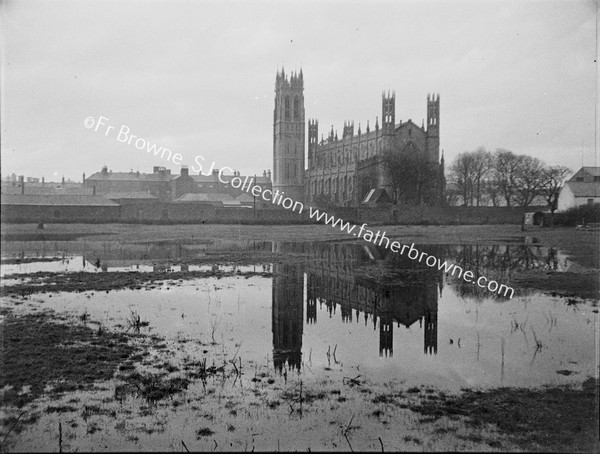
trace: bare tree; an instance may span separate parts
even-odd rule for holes
[[[500,206],[500,199],[501,195],[498,184],[496,180],[492,178],[488,178],[484,183],[483,188],[483,192],[487,200],[491,201],[493,207]]]
[[[518,156],[520,162],[517,168],[515,181],[516,185],[515,190],[515,200],[520,206],[525,207],[530,205],[537,195],[541,195],[544,173],[544,163],[538,159],[527,155]]]
[[[425,156],[420,154],[413,155],[412,164],[412,172],[414,176],[416,194],[415,195],[415,201],[419,206],[423,203],[429,203],[428,200],[430,200],[431,194],[428,188],[432,188],[436,187],[436,180],[437,174],[435,164],[429,162]]]
[[[521,156],[518,156],[511,151],[498,148],[494,154],[493,167],[493,177],[497,184],[499,192],[506,202],[506,206],[510,207],[515,195],[518,169],[521,162]]]
[[[397,204],[403,199],[408,200],[413,199],[415,203],[420,204],[425,198],[426,188],[434,185],[436,173],[433,164],[428,162],[424,156],[416,150],[410,149],[400,153],[389,151],[382,156],[382,163],[388,173],[392,187],[391,199],[393,204]]]
[[[391,201],[394,205],[399,203],[401,199],[410,189],[414,184],[414,176],[411,172],[412,164],[411,159],[406,155],[387,151],[382,157],[382,163],[389,176],[392,187]]]
[[[567,177],[571,172],[571,170],[563,166],[550,166],[543,169],[542,175],[541,194],[546,198],[552,214],[553,215],[557,208],[559,193]]]
[[[483,190],[487,179],[490,174],[492,166],[492,154],[483,147],[479,147],[478,149],[471,153],[472,159],[472,177],[473,191],[477,206],[480,206],[481,200],[484,194]]]
[[[468,152],[463,152],[458,155],[451,167],[451,181],[455,184],[457,191],[462,197],[463,201],[463,205],[473,204],[473,173],[474,163],[472,154]]]

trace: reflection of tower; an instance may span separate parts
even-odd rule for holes
[[[393,314],[389,312],[380,315],[380,337],[379,352],[380,356],[391,357],[393,356]]]
[[[424,352],[427,354],[437,354],[437,310],[428,310],[425,316],[424,346]]]
[[[303,327],[303,313],[304,287],[303,270],[301,266],[288,264],[274,264],[273,268],[272,311],[273,359],[275,369],[281,372],[286,367],[300,369]]]

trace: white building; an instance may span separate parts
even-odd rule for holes
[[[575,207],[588,204],[600,203],[600,167],[582,167],[570,180],[566,182],[560,192],[558,200],[558,211],[563,211]]]

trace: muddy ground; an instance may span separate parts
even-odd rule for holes
[[[235,276],[270,276],[270,271],[213,271],[125,273],[39,273],[27,275],[27,280],[1,288],[2,388],[3,412],[0,436],[2,451],[139,450],[193,451],[198,450],[370,450],[381,451],[410,450],[598,452],[598,379],[584,376],[576,385],[533,389],[499,388],[488,390],[466,389],[458,393],[394,382],[383,384],[359,373],[348,377],[335,364],[312,379],[288,369],[277,374],[268,362],[243,365],[235,350],[230,352],[204,332],[196,339],[167,340],[144,331],[144,321],[133,317],[120,325],[107,326],[83,313],[77,317],[45,309],[43,302],[57,292],[83,292],[155,288],[165,283],[175,286],[190,279]],[[99,255],[122,244],[204,244],[214,245],[198,257],[163,261],[171,263],[239,265],[282,260],[281,255],[270,250],[241,250],[234,245],[240,242],[355,240],[327,226],[205,226],[71,225],[46,225],[42,231],[35,225],[2,225],[2,263],[14,263],[40,254],[40,247],[76,254]],[[598,300],[598,233],[566,229],[521,232],[519,226],[382,227],[373,227],[404,243],[429,244],[520,244],[529,242],[562,249],[579,267],[576,272],[526,271],[515,275],[510,285],[586,300]],[[301,262],[308,259],[298,254],[284,259]],[[182,355],[191,349],[196,355]]]

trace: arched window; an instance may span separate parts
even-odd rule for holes
[[[284,105],[285,107],[285,121],[290,121],[290,100],[289,96],[286,96]]]
[[[299,104],[299,100],[297,96],[294,99],[294,120],[300,120]]]

